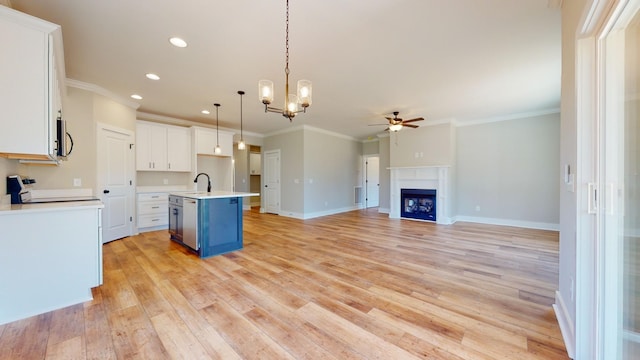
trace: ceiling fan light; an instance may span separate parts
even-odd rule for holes
[[[266,105],[270,104],[273,100],[274,88],[273,82],[270,80],[260,80],[258,85],[259,89],[258,93],[261,102]]]
[[[401,125],[403,124],[392,124],[390,125],[389,126],[389,131],[393,132],[397,132],[401,130],[403,126]]]
[[[304,108],[309,107],[312,103],[312,85],[311,81],[307,80],[299,80],[297,83],[297,91],[300,105]]]

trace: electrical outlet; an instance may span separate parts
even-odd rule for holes
[[[169,182],[168,179],[163,179],[163,183],[164,185],[168,185]]]
[[[73,185],[74,187],[78,187],[82,186],[81,178],[74,178],[73,181]]]
[[[478,212],[481,211],[481,207],[478,205],[476,205],[475,210],[476,211]]]

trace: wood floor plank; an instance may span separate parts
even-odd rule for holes
[[[86,359],[96,359],[111,360],[116,359],[116,354],[111,336],[111,332],[105,310],[101,303],[97,303],[90,306],[85,306],[84,311],[85,333],[84,333],[86,344]]]
[[[53,314],[51,312],[44,314],[35,316],[7,324],[0,340],[0,360],[29,359],[41,359],[45,357],[48,337],[50,336],[50,325]]]
[[[103,245],[104,285],[92,289],[93,301],[0,326],[0,359],[84,358],[89,359],[203,358],[212,359],[401,359],[494,360],[568,359],[552,306],[558,283],[558,232],[468,223],[448,225],[393,219],[372,209],[302,220],[250,211],[244,213],[244,249],[202,260],[192,251],[170,240],[166,230],[147,232]]]
[[[108,317],[114,348],[118,358],[127,359],[168,359],[170,358],[159,338],[149,319],[140,306],[136,305],[110,312]]]
[[[45,360],[76,360],[87,359],[86,355],[85,342],[83,336],[78,336],[53,344],[48,345]]]

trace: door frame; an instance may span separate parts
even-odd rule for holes
[[[269,154],[277,154],[279,160],[278,161],[277,177],[278,183],[278,190],[277,194],[278,198],[278,210],[273,214],[280,214],[281,208],[282,191],[281,184],[281,172],[282,164],[281,149],[276,149],[274,150],[267,150],[262,153],[262,174],[265,176],[261,176],[261,185],[263,189],[267,186],[267,181],[270,177],[270,173],[267,166],[268,161],[267,160]],[[261,196],[261,200],[262,206],[260,210],[261,213],[267,213],[267,197],[266,190],[264,196]]]
[[[367,209],[369,208],[368,200],[369,196],[368,189],[368,162],[370,158],[378,158],[378,184],[377,188],[378,194],[378,205],[374,206],[379,208],[380,196],[380,168],[379,164],[380,160],[380,154],[369,154],[363,156],[363,176],[364,198],[365,196],[364,203],[364,208]]]
[[[612,236],[610,222],[616,208],[612,191],[618,180],[609,178],[606,157],[608,137],[616,124],[608,124],[607,119],[615,109],[608,107],[610,93],[622,80],[616,67],[610,63],[611,57],[619,56],[624,44],[615,32],[624,10],[640,8],[640,0],[589,0],[585,6],[585,14],[578,27],[576,54],[576,113],[577,123],[576,222],[576,286],[575,343],[566,344],[570,355],[574,358],[613,359],[620,355],[616,343],[622,335],[616,324],[619,319],[604,312],[608,303],[619,301],[618,268],[614,255],[620,251],[617,244],[607,243],[608,239]],[[571,346],[575,346],[575,355],[571,351]]]
[[[135,132],[130,130],[103,123],[97,121],[96,126],[96,151],[95,155],[96,161],[96,183],[94,193],[99,196],[102,194],[102,186],[100,174],[101,164],[99,153],[100,151],[99,147],[102,134],[102,131],[109,131],[123,134],[129,136],[131,140],[132,151],[133,155],[129,157],[127,166],[126,167],[130,176],[132,183],[129,189],[128,196],[131,201],[128,202],[128,209],[131,219],[128,226],[128,237],[137,234],[137,225],[135,193],[136,185],[135,154]],[[103,217],[107,209],[102,209]],[[104,232],[104,223],[102,228]]]

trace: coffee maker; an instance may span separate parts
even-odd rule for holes
[[[19,175],[11,175],[7,177],[7,194],[11,194],[11,204],[21,204],[25,201],[27,201],[30,199],[31,195],[28,188],[29,188],[31,184],[35,183],[35,179],[25,178],[24,179]]]

